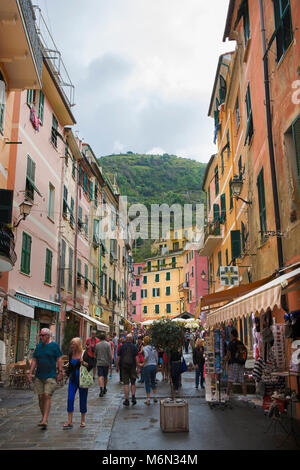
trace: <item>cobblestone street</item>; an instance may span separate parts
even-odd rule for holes
[[[255,406],[255,397],[251,397],[251,404],[242,403],[238,398],[233,400],[233,410],[211,410],[205,400],[204,391],[194,389],[194,372],[186,372],[182,377],[182,386],[179,396],[188,398],[189,407],[190,433],[162,433],[160,427],[159,403],[148,406],[144,405],[145,393],[144,384],[137,384],[137,404],[128,408],[123,407],[123,388],[119,383],[119,376],[114,370],[113,378],[109,379],[107,395],[100,399],[98,384],[89,390],[88,410],[85,429],[79,428],[80,420],[78,395],[76,396],[73,429],[63,431],[62,427],[67,419],[66,405],[67,395],[67,386],[58,388],[53,397],[47,430],[43,431],[37,426],[40,416],[37,399],[31,391],[0,389],[0,450],[26,449],[30,450],[69,450],[73,449],[84,450],[196,450],[249,449],[297,449],[294,440],[286,437],[278,425],[276,436],[271,429],[266,435],[265,431],[269,423],[260,406]],[[158,372],[158,398],[169,397],[169,385],[161,381],[162,375]]]

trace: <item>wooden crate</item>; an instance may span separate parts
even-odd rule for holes
[[[160,401],[160,425],[163,432],[189,432],[189,426],[188,405],[187,401],[183,400],[175,399],[175,401],[170,401],[169,399],[165,399]]]

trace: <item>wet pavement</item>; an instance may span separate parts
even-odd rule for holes
[[[87,449],[92,450],[181,450],[265,449],[272,450],[278,449],[291,450],[297,448],[294,439],[287,436],[280,426],[272,427],[269,433],[264,433],[271,421],[265,415],[254,396],[249,404],[237,399],[232,400],[232,409],[211,409],[205,400],[204,390],[196,390],[194,386],[194,372],[187,372],[182,375],[182,386],[177,396],[187,398],[189,409],[189,423],[190,431],[186,433],[163,433],[160,428],[160,404],[151,402],[150,406],[143,404],[146,397],[144,385],[137,383],[137,405],[128,407],[123,406],[123,387],[119,383],[119,376],[114,370],[113,378],[109,379],[107,395],[99,399],[99,390],[97,382],[89,391],[88,400],[88,412],[86,418],[86,428],[80,428],[79,398],[77,393],[72,429],[66,431],[62,428],[67,419],[67,386],[59,387],[53,396],[47,431],[43,431],[37,426],[40,416],[37,398],[31,390],[13,390],[0,388],[0,450],[24,449],[51,450]],[[162,375],[158,373],[157,398],[165,398],[170,396],[170,385],[162,381]],[[297,435],[300,443],[299,422],[297,424]],[[287,428],[291,424],[287,419],[284,424]],[[191,356],[186,356],[187,363]]]

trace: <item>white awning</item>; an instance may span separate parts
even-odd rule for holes
[[[34,319],[34,315],[35,309],[31,306],[24,302],[12,296],[8,295],[7,298],[7,309],[18,314],[29,318]]]
[[[212,313],[207,314],[206,326],[211,327],[214,325],[231,319],[248,315],[252,313],[266,311],[269,307],[272,311],[275,306],[280,307],[281,305],[281,301],[282,289],[288,286],[288,280],[300,274],[300,268],[298,268],[273,280],[266,284],[250,292],[230,303],[216,310]]]
[[[82,313],[82,312],[73,309],[72,312],[84,318],[88,321],[96,325],[99,330],[107,331],[108,333],[109,329],[109,326],[90,316]]]

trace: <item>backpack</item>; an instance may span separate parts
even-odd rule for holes
[[[131,346],[131,344],[127,344],[126,347],[124,344],[124,351],[122,355],[122,366],[125,367],[133,367],[134,363],[133,358],[133,354]]]
[[[237,341],[236,345],[235,360],[238,364],[244,365],[247,359],[247,349],[244,344],[240,341]]]

